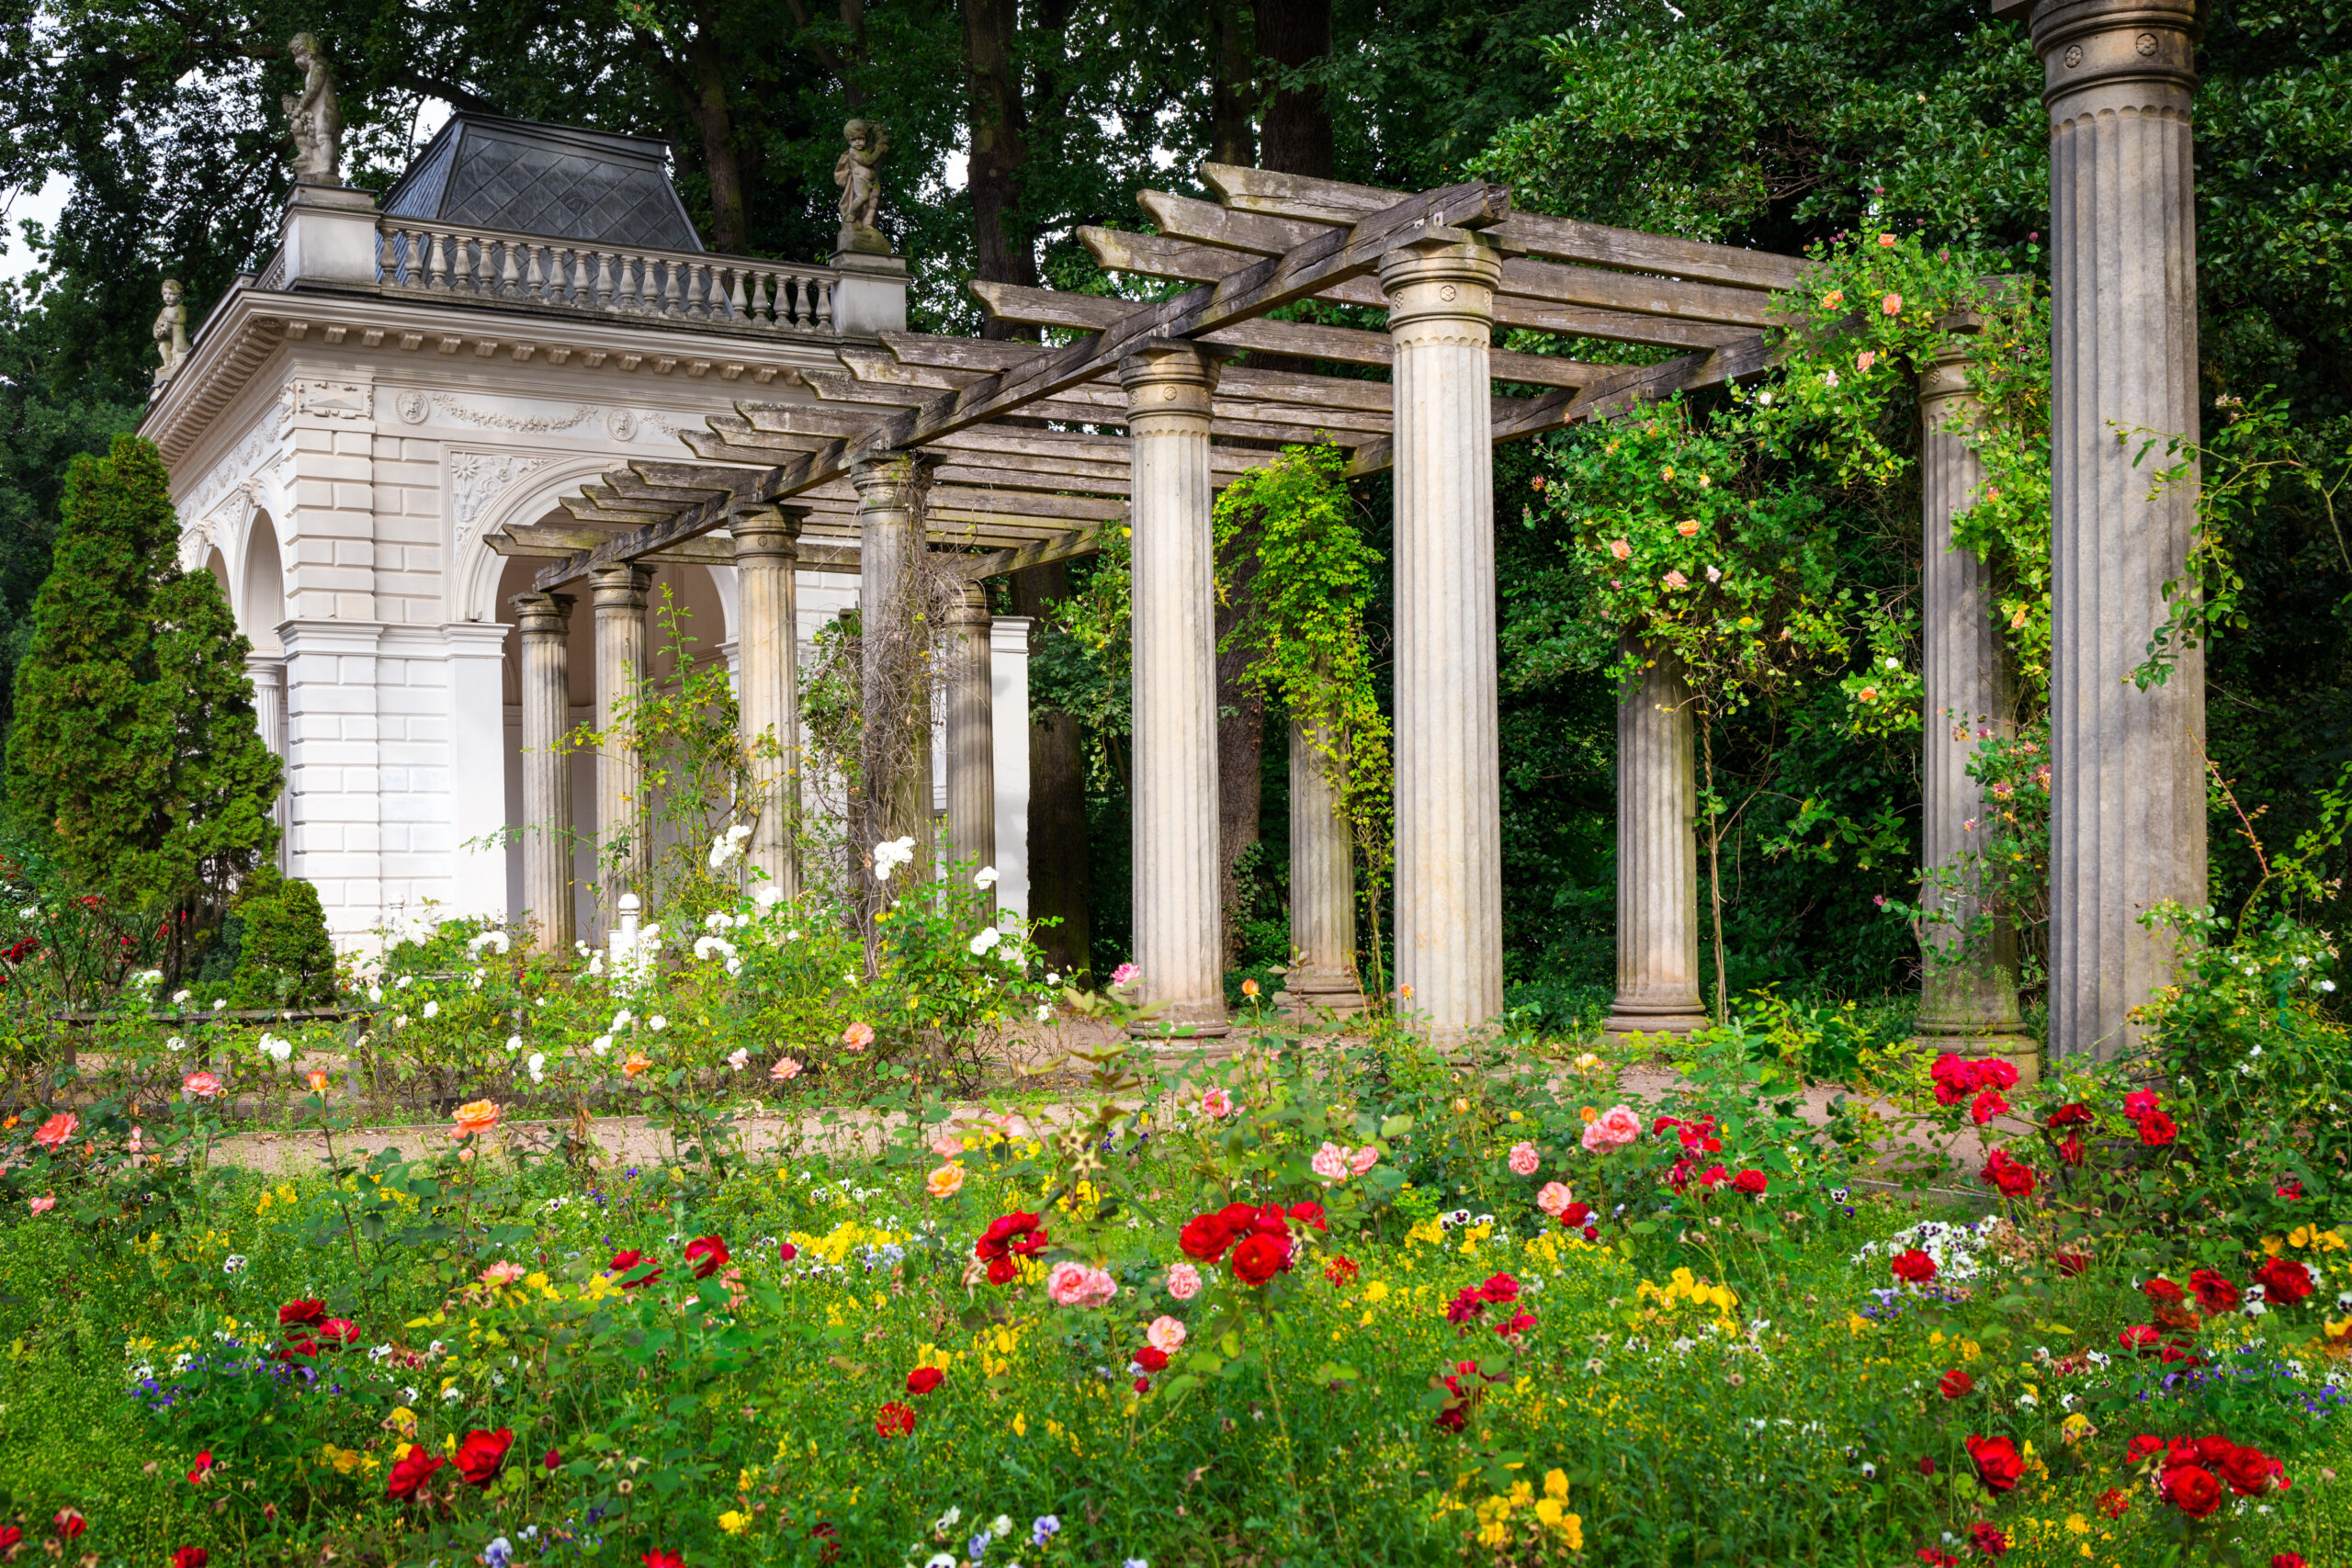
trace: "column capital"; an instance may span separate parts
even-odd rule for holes
[[[597,611],[644,609],[652,574],[633,563],[596,569],[589,574],[593,602]]]
[[[851,479],[863,506],[911,505],[911,491],[928,482],[929,473],[940,459],[931,453],[916,450],[881,452],[856,460],[852,466]]]
[[[2094,89],[2122,89],[2125,97],[2143,96],[2152,90],[2185,100],[2197,85],[2193,52],[2202,35],[2201,6],[2195,0],[1995,0],[1995,17],[2027,21],[2034,47],[2045,68],[2044,101],[2055,118],[2070,111],[2061,102]]]
[[[1205,420],[1210,414],[1223,356],[1202,345],[1182,340],[1151,340],[1119,362],[1120,382],[1128,393],[1130,414],[1159,413],[1190,415]]]
[[[767,503],[741,508],[729,515],[729,529],[734,542],[735,559],[739,565],[760,559],[797,562],[798,556],[797,541],[809,507]]]
[[[1379,267],[1380,284],[1388,299],[1390,330],[1428,321],[1455,321],[1484,334],[1491,330],[1494,293],[1500,277],[1500,254],[1490,242],[1469,231],[1440,227],[1384,254]]]
[[[959,592],[956,602],[948,615],[949,624],[964,627],[987,626],[992,619],[989,597],[984,588],[979,583],[967,582]]]
[[[561,635],[567,628],[571,613],[576,601],[571,594],[531,592],[514,596],[510,603],[516,614],[519,628],[526,635]]]

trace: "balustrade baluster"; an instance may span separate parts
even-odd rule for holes
[[[595,288],[596,304],[599,309],[609,310],[614,308],[614,283],[611,265],[613,258],[611,253],[600,250],[595,254],[597,266]]]
[[[816,324],[820,331],[830,331],[832,324],[831,286],[830,280],[811,278],[810,282],[817,298]]]
[[[727,314],[729,320],[741,323],[750,319],[750,301],[744,287],[746,269],[739,266],[728,268]]]
[[[527,271],[523,286],[526,298],[537,300],[546,299],[548,292],[544,267],[547,247],[534,243],[526,244],[527,261]]]
[[[430,253],[427,280],[427,288],[436,291],[447,291],[447,258],[446,249],[446,234],[436,231],[429,234]]]
[[[500,292],[502,297],[512,299],[520,297],[523,292],[520,269],[515,254],[516,243],[510,240],[500,243],[501,261],[501,278]]]

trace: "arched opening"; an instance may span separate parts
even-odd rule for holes
[[[237,613],[240,627],[251,641],[256,653],[282,654],[277,627],[286,618],[284,575],[274,525],[267,513],[256,511],[248,531],[242,596],[229,583],[226,566],[216,553],[214,570]]]

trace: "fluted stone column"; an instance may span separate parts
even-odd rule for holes
[[[2018,948],[2015,929],[2004,919],[1971,934],[1983,915],[1974,867],[1962,857],[1986,841],[1991,805],[1984,786],[1968,773],[1981,740],[2012,733],[2013,690],[2007,649],[1998,628],[1991,569],[1981,557],[1952,540],[1952,516],[1974,502],[1984,477],[1981,462],[1954,424],[1973,420],[1977,403],[1967,384],[1968,350],[1955,346],[1939,356],[1920,377],[1922,503],[1923,733],[1923,908],[1943,910],[1951,923],[1929,924],[1917,1032],[1940,1049],[2008,1057],[2026,1079],[2038,1077],[2038,1052],[2022,1032],[2017,1001]]]
[[[994,866],[996,859],[996,786],[994,755],[992,620],[986,592],[978,584],[965,586],[950,618],[945,689],[944,739],[948,857],[954,863],[973,862],[976,868]],[[992,905],[992,890],[982,895]]]
[[[1129,400],[1132,532],[1133,916],[1141,998],[1162,1008],[1159,1021],[1183,1024],[1201,1035],[1228,1031],[1222,985],[1215,639],[1213,497],[1209,456],[1212,398],[1216,362],[1192,344],[1157,343],[1123,361],[1120,374]]]
[[[621,734],[623,706],[646,669],[646,610],[650,574],[636,566],[602,568],[591,574],[595,653],[595,727],[605,738],[596,758],[596,822],[604,908],[611,911],[624,893],[644,894],[640,883],[650,863],[647,804],[643,797],[643,763],[633,735]],[[614,847],[626,842],[626,852],[616,857]]]
[[[1616,863],[1618,988],[1605,1028],[1611,1032],[1688,1034],[1709,1024],[1699,976],[1699,892],[1693,703],[1678,661],[1670,653],[1628,641],[1626,650],[1644,654],[1641,678],[1621,695],[1618,721]]]
[[[569,669],[569,618],[575,601],[570,594],[526,593],[512,600],[519,625],[523,817],[524,905],[533,917],[542,952],[568,955],[576,941],[572,881],[573,833],[571,759],[560,749],[570,725]]]
[[[2152,463],[2132,462],[2147,435],[2199,437],[2191,68],[2200,7],[2186,0],[2044,0],[2030,8],[2051,122],[2052,301],[2052,767],[2050,1049],[2054,1055],[2115,1056],[2138,1045],[2129,1013],[2176,976],[2175,941],[2141,924],[2143,915],[2167,899],[2196,908],[2207,901],[2202,651],[2182,652],[2165,684],[2142,691],[2129,678],[2168,611],[2161,589],[2182,576],[2194,521],[2194,483],[2150,498]]]
[[[1423,1019],[1434,1043],[1456,1043],[1485,1029],[1502,1010],[1502,957],[1496,595],[1488,366],[1493,295],[1501,269],[1494,248],[1464,231],[1438,231],[1384,257],[1380,270],[1394,351],[1396,789],[1396,966],[1397,982],[1412,988],[1405,1013]]]
[[[283,761],[287,755],[287,663],[282,654],[254,653],[247,657],[248,672],[254,690],[257,731],[266,749]],[[287,794],[283,786],[271,804],[271,818],[281,832],[274,862],[282,873],[288,862]]]
[[[787,898],[798,897],[797,833],[800,816],[801,754],[797,706],[797,574],[799,534],[806,509],[761,505],[730,518],[738,594],[735,677],[741,735],[748,755],[759,814],[747,847],[746,863],[763,876],[767,885]]]
[[[1364,1004],[1357,967],[1352,842],[1338,776],[1340,760],[1327,753],[1331,746],[1328,719],[1315,715],[1302,721],[1295,717],[1290,728],[1291,966],[1275,1001],[1284,1013],[1308,1019],[1322,1011],[1343,1015],[1362,1010]]]
[[[893,880],[900,890],[930,880],[934,863],[930,745],[932,708],[931,627],[920,618],[920,573],[925,545],[922,509],[931,461],[916,453],[892,453],[859,461],[853,473],[861,537],[860,625],[863,654],[861,795],[854,812],[853,858],[862,879],[871,878],[871,851],[876,842],[911,836],[915,853],[914,864]]]

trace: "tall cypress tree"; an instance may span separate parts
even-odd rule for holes
[[[17,829],[40,841],[69,876],[116,903],[172,912],[172,967],[178,968],[187,925],[216,911],[231,883],[275,850],[278,830],[269,816],[282,770],[260,739],[244,660],[250,650],[209,571],[183,571],[177,561],[177,525],[160,454],[150,442],[119,435],[107,457],[77,457],[69,473],[52,570],[35,601],[32,645],[17,675],[16,716],[7,742],[8,807]]]

